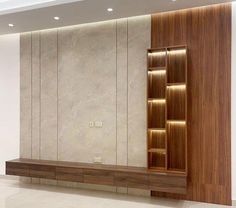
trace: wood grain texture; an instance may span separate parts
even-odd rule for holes
[[[186,150],[185,151],[186,143],[186,124],[167,123],[167,135],[168,141],[168,169],[170,170],[174,170],[185,171],[186,167],[186,154],[185,156]]]
[[[165,110],[166,104],[164,103],[152,102],[148,102],[148,128],[165,128]]]
[[[148,51],[148,63],[149,69],[155,68],[157,67],[162,68],[166,67],[166,50],[164,47],[163,49],[151,50]],[[157,53],[159,54],[156,54]]]
[[[231,97],[231,4],[222,4],[211,6],[191,9],[173,12],[161,13],[152,16],[152,48],[163,47],[174,45],[188,45],[188,119],[189,123],[188,128],[188,186],[187,195],[166,194],[159,192],[153,192],[152,195],[206,202],[231,205],[231,129],[230,121]]]
[[[185,83],[186,81],[186,76],[185,78],[186,72],[185,73],[186,68],[186,54],[185,52],[181,53],[176,52],[176,50],[174,49],[170,49],[168,52],[168,71],[167,82],[170,83]],[[181,50],[180,48],[179,52]]]
[[[186,114],[185,110],[187,106],[186,105],[186,88],[181,89],[177,89],[172,87],[168,87],[167,90],[167,120],[185,120],[186,118]]]
[[[166,91],[165,87],[166,85],[166,73],[162,73],[165,71],[161,71],[161,73],[148,73],[148,97],[151,98],[165,99],[165,95]]]
[[[133,167],[110,165],[101,165],[82,163],[69,162],[51,161],[42,160],[20,159],[15,160],[6,162],[6,174],[11,175],[31,177],[45,179],[51,179],[65,181],[93,184],[115,186],[120,187],[135,188],[147,190],[167,190],[171,193],[186,193],[186,175],[180,174],[166,173],[164,177],[162,173],[152,172],[146,168]]]

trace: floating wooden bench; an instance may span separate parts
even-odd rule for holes
[[[25,159],[15,159],[17,160],[7,161],[6,164],[6,174],[9,175],[23,176],[28,177],[66,181],[83,183],[124,187],[135,188],[163,192],[184,194],[186,193],[187,179],[186,175],[178,173],[160,173],[151,171],[145,168],[133,167],[110,165],[102,165],[82,163],[67,162],[53,161],[37,160]]]

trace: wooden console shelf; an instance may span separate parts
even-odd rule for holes
[[[187,118],[187,90],[188,86],[187,77],[187,46],[174,46],[172,47],[156,48],[148,49],[147,54],[147,114],[148,122],[147,126],[148,150],[147,152],[148,156],[148,168],[155,171],[164,172],[173,172],[177,171],[187,174],[187,127],[188,123]]]
[[[120,166],[112,165],[102,165],[82,163],[67,162],[53,161],[39,160],[25,159],[15,159],[17,160],[7,161],[6,164],[6,174],[20,176],[36,178],[49,179],[65,181],[93,184],[114,186],[121,187],[125,187],[143,189],[148,190],[165,192],[169,193],[173,193],[186,194],[186,175],[182,173],[161,173],[154,171],[148,170],[147,168],[133,167]]]

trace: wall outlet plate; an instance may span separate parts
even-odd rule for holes
[[[101,121],[96,121],[95,123],[95,127],[98,128],[102,128],[103,126],[103,122]]]
[[[102,158],[100,157],[94,157],[94,163],[98,163],[101,164],[102,162]]]
[[[91,128],[94,127],[94,122],[90,121],[89,124],[90,129]]]

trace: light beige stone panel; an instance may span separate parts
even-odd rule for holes
[[[151,35],[150,30],[151,24],[151,20],[150,16],[144,16],[140,17],[129,18],[128,23],[128,88],[128,165],[133,166],[140,166],[147,167],[147,142],[146,127],[147,123],[146,114],[146,107],[147,91],[146,87],[147,77],[146,78],[147,62],[146,51],[150,46],[150,39]]]
[[[40,159],[40,54],[40,32],[32,32],[32,159]],[[32,178],[32,183],[37,184],[41,181],[37,178]]]
[[[31,95],[31,78],[32,74],[31,69],[31,33],[23,33],[20,37],[20,60],[21,58],[20,65],[20,118],[20,157],[23,158],[31,158],[32,153],[31,150],[31,142],[32,136],[31,138],[32,130],[32,118],[31,113],[32,107],[31,109],[32,104]]]
[[[128,63],[128,20],[126,19],[120,19],[122,20],[117,20],[117,165],[128,165],[128,150],[127,145],[128,145],[127,141],[128,141],[127,129],[128,107],[127,105],[128,91],[127,75]]]
[[[111,21],[61,29],[59,31],[59,110],[59,160],[93,163],[95,157],[101,157],[104,164],[116,164],[116,21]],[[89,121],[103,121],[103,128],[89,128]]]
[[[40,54],[40,32],[33,32],[32,35],[32,158],[35,159],[40,159],[40,108]]]
[[[40,150],[40,159],[53,160],[57,160],[57,100],[57,94],[58,90],[57,85],[57,30],[49,30],[41,32],[41,93],[41,138],[40,145],[41,143]]]

